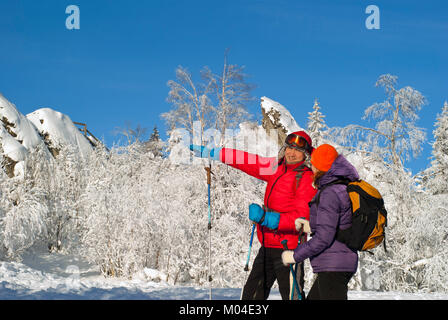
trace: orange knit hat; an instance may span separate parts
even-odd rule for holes
[[[314,150],[311,156],[311,162],[318,170],[326,172],[330,169],[334,161],[338,156],[336,149],[332,146],[328,144],[323,144]]]

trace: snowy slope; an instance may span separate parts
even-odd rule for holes
[[[209,288],[172,286],[160,279],[160,273],[155,270],[147,269],[139,275],[135,276],[133,280],[104,278],[95,267],[89,265],[75,256],[56,253],[41,252],[41,253],[24,257],[23,262],[0,262],[0,300],[19,299],[42,300],[73,300],[78,299],[91,300],[209,300]],[[448,300],[448,294],[426,293],[383,292],[365,291],[349,291],[348,296],[349,300]],[[211,297],[215,300],[239,300],[242,288],[213,288]],[[277,289],[273,289],[269,298],[271,300],[281,300],[280,294]]]
[[[26,116],[35,126],[41,134],[42,136],[47,135],[53,146],[56,147],[62,145],[70,145],[76,148],[77,151],[83,156],[88,156],[93,149],[91,144],[84,136],[74,124],[68,116],[49,108],[42,108],[31,113]]]

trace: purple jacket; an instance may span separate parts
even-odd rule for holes
[[[335,240],[335,235],[338,228],[345,229],[351,226],[351,203],[345,185],[339,184],[335,184],[325,188],[322,193],[319,200],[319,206],[315,203],[311,202],[310,213],[310,225],[313,236],[309,241],[297,247],[294,252],[294,259],[299,262],[309,258],[314,273],[330,271],[351,272],[356,273],[358,262],[358,257],[357,252],[351,250],[344,244]],[[321,191],[321,187],[336,180],[344,178],[353,181],[360,178],[355,168],[346,160],[344,156],[339,155],[333,163],[330,169],[318,182],[318,188],[319,190],[314,199],[316,199]]]

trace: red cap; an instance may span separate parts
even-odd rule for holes
[[[312,145],[312,140],[308,134],[304,131],[296,131],[291,133],[302,137],[307,141],[307,142],[311,150],[311,154],[314,150],[314,149]]]

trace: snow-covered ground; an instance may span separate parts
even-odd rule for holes
[[[73,256],[56,253],[27,254],[21,263],[15,262],[0,262],[0,300],[19,300],[23,299],[32,300],[163,300],[209,300],[209,288],[171,286],[164,281],[164,275],[154,270],[147,269],[135,276],[133,280],[104,278],[95,267]],[[448,300],[448,293],[413,293],[391,292],[371,292],[349,291],[349,300]],[[239,300],[241,288],[212,288],[212,298],[216,300]],[[280,300],[279,291],[274,289],[271,293],[270,300]]]

